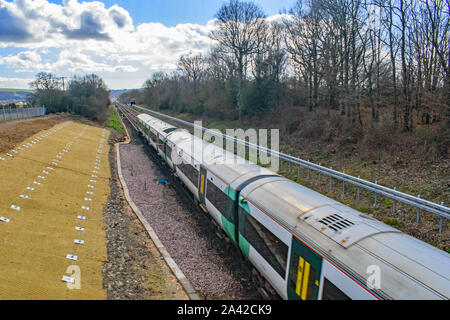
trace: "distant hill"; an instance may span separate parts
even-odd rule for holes
[[[113,98],[120,96],[122,94],[132,90],[133,89],[123,89],[119,90],[110,90],[110,97]]]
[[[33,93],[33,90],[23,89],[22,89],[1,88],[0,89],[0,103],[12,103],[17,102],[26,101],[29,96]]]
[[[18,102],[26,101],[29,96],[30,95],[35,91],[33,90],[23,89],[1,88],[0,89],[0,104],[2,104]],[[131,90],[132,89],[123,89],[119,90],[111,90],[110,93],[110,97],[113,98],[120,96],[122,94],[127,92]]]

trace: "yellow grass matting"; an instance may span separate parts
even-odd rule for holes
[[[108,198],[110,172],[108,158],[109,147],[108,143],[109,131],[95,127],[73,122],[66,122],[32,136],[7,154],[0,154],[0,218],[7,218],[9,222],[0,221],[0,299],[106,299],[106,292],[103,287],[102,265],[106,258],[106,238],[103,220],[103,207]],[[63,280],[63,276],[71,277],[76,281],[71,289]],[[80,271],[79,276],[67,269],[74,265]],[[66,258],[68,254],[77,256],[77,261]],[[74,244],[75,239],[84,240],[84,244]],[[84,231],[76,230],[76,227],[84,227]],[[78,219],[83,215],[87,220]]]

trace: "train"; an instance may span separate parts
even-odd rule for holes
[[[448,300],[450,296],[450,254],[438,249],[354,209],[233,154],[186,131],[147,114],[139,114],[136,119],[139,132],[164,161],[176,177],[181,180],[198,203],[226,234],[228,241],[232,242],[253,267],[259,277],[283,299],[300,300]]]

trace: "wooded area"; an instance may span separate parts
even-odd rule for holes
[[[417,127],[439,127],[446,137],[450,126],[450,75],[449,32],[450,0],[298,0],[288,12],[268,19],[262,8],[251,2],[232,0],[222,6],[216,15],[216,28],[210,35],[215,44],[208,56],[186,54],[179,59],[177,71],[172,73],[158,72],[146,81],[142,90],[131,91],[121,97],[125,103],[132,99],[157,109],[168,109],[224,119],[231,119],[271,117],[294,110],[299,110],[327,117],[352,128],[357,127],[366,130],[377,127],[384,127],[400,132],[411,132]]]
[[[108,106],[110,105],[109,92],[103,80],[94,74],[88,75],[81,77],[75,77],[67,83],[61,78],[49,73],[42,72],[36,75],[36,80],[29,85],[37,91],[29,98],[29,105],[45,106],[48,113],[67,112],[83,116],[89,119],[103,123],[107,117]]]

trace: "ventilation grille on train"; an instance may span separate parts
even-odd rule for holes
[[[323,224],[336,232],[352,226],[354,223],[346,219],[337,214],[333,214],[324,218],[319,221],[322,225]]]

